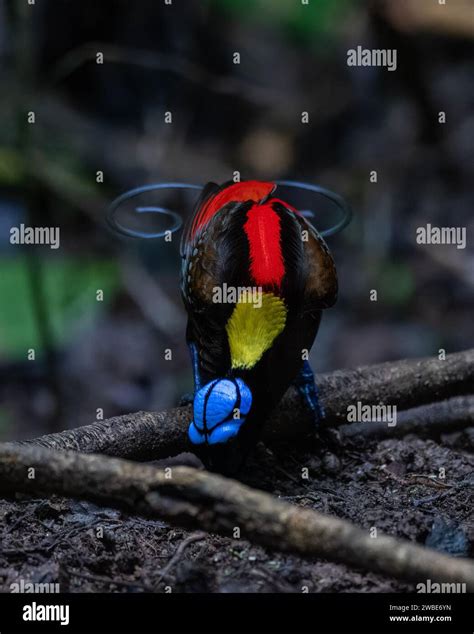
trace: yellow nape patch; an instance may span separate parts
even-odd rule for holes
[[[260,359],[265,351],[269,349],[277,336],[281,333],[285,326],[287,311],[285,304],[280,298],[270,293],[263,293],[260,308],[251,302],[238,302],[226,326],[232,363],[232,368],[251,369]]]

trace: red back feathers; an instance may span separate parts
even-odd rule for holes
[[[219,188],[211,184],[207,186],[212,190],[206,195],[205,189],[202,200],[197,208],[183,237],[183,244],[190,247],[201,231],[218,212],[228,203],[253,202],[252,206],[248,209],[243,227],[249,246],[250,273],[253,280],[258,286],[267,286],[280,287],[285,273],[285,264],[282,250],[281,233],[281,216],[273,206],[277,203],[282,204],[285,208],[297,214],[297,210],[287,203],[276,198],[269,198],[276,187],[276,183],[257,181],[246,181],[225,185]]]
[[[273,285],[279,287],[285,272],[281,243],[281,236],[280,217],[273,207],[271,201],[264,204],[252,206],[248,212],[244,229],[248,239],[250,255],[250,272],[255,283],[259,285]]]
[[[226,204],[232,202],[244,202],[250,200],[257,202],[261,201],[273,191],[275,187],[274,183],[255,181],[246,181],[232,184],[232,185],[225,187],[205,201],[194,217],[192,223],[190,233],[190,239],[192,240],[198,230],[202,227]]]

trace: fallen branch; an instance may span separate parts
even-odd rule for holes
[[[253,542],[282,551],[290,551],[305,557],[320,557],[410,581],[433,581],[449,583],[465,583],[468,591],[474,591],[474,564],[466,559],[457,559],[400,539],[382,535],[372,538],[368,532],[346,521],[292,505],[230,479],[185,467],[174,468],[169,472],[148,465],[97,455],[86,455],[73,452],[57,452],[36,446],[15,447],[3,443],[0,447],[0,490],[10,493],[17,491],[36,495],[52,493],[103,503],[149,517],[157,517],[176,525],[219,533],[231,537],[235,528],[240,528],[242,536]]]
[[[346,422],[347,407],[356,403],[396,405],[399,410],[471,392],[474,384],[474,349],[449,355],[442,362],[437,359],[406,360],[317,375],[316,380],[326,415],[325,424],[329,426],[340,425]],[[187,439],[187,429],[192,415],[190,405],[161,412],[139,412],[96,422],[90,425],[13,444],[18,445],[32,444],[58,450],[72,450],[88,453],[101,453],[111,456],[142,460],[149,460],[168,457],[191,449]],[[270,419],[265,429],[265,440],[288,440],[308,433],[314,429],[314,423],[298,392],[291,387]]]
[[[410,433],[431,437],[436,436],[443,432],[454,432],[469,426],[474,426],[474,395],[454,397],[450,399],[413,408],[397,413],[396,426],[389,427],[386,423],[376,422],[366,422],[343,425],[338,429],[342,440],[366,441],[390,437],[401,437]]]

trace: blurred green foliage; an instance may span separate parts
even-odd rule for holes
[[[317,46],[328,41],[332,36],[338,32],[341,24],[346,16],[356,7],[353,0],[309,0],[307,5],[298,0],[212,0],[211,4],[216,8],[220,8],[232,13],[234,17],[239,16],[247,20],[266,20],[270,23],[279,23],[288,34],[299,42],[304,44]]]
[[[415,283],[414,274],[409,264],[399,261],[397,262],[381,262],[378,266],[377,282],[375,287],[380,288],[380,297],[386,304],[394,306],[402,306],[407,305],[412,298],[415,291]]]
[[[19,151],[6,147],[0,147],[0,184],[10,186],[19,184],[23,181],[25,174],[25,168],[24,161]]]
[[[47,312],[55,343],[59,345],[65,342],[77,324],[94,318],[98,313],[113,297],[120,284],[119,272],[116,262],[109,260],[87,260],[69,257],[42,259],[41,268],[41,277]],[[26,357],[26,349],[33,348],[41,354],[41,343],[35,317],[35,313],[26,259],[20,258],[5,258],[1,261],[0,292],[2,303],[0,314],[0,354],[14,358]],[[99,302],[95,299],[98,288],[104,291],[104,302]]]

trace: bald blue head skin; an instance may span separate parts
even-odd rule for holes
[[[193,445],[213,445],[224,444],[237,435],[249,412],[252,404],[252,395],[249,388],[241,378],[236,379],[222,378],[210,382],[196,392],[193,407],[193,419],[188,430],[188,436]]]

